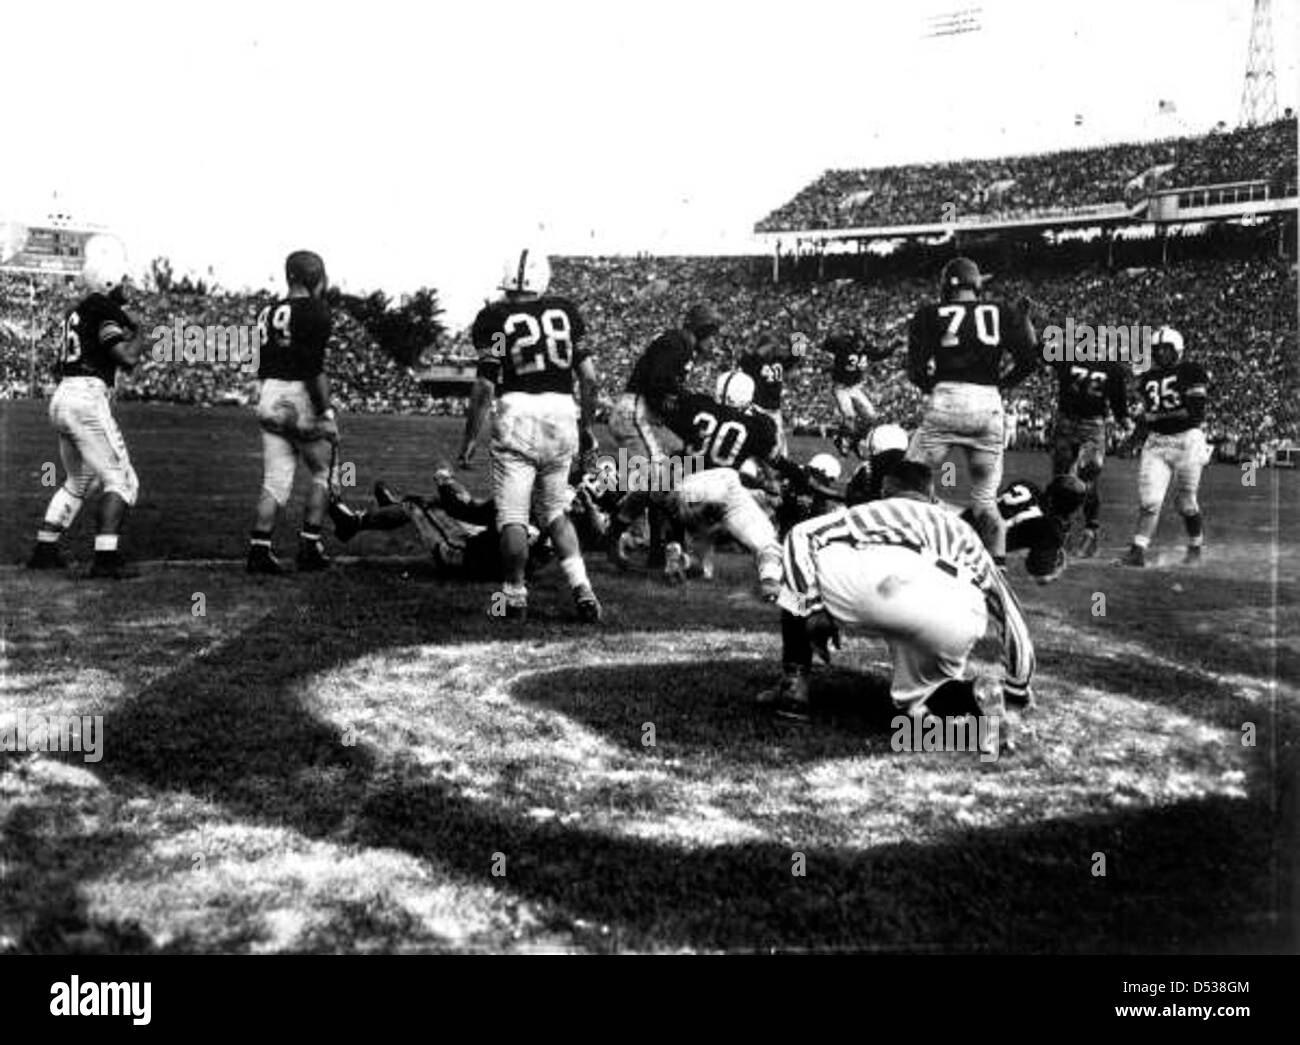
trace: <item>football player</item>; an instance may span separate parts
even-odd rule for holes
[[[441,572],[464,578],[502,581],[503,577],[495,501],[490,498],[475,498],[445,467],[435,472],[436,492],[431,496],[398,493],[380,479],[374,486],[375,507],[356,511],[341,500],[332,501],[329,511],[339,540],[346,543],[359,533],[372,530],[389,531],[413,525]],[[618,503],[613,480],[593,471],[572,476],[568,512],[583,547],[598,546],[609,526],[609,513]],[[550,545],[536,525],[528,525],[527,576],[552,557]]]
[[[761,336],[753,349],[741,355],[735,369],[749,376],[754,383],[753,407],[771,417],[777,428],[777,449],[783,456],[788,452],[781,406],[786,372],[802,362],[805,352],[803,338],[795,339],[789,348],[783,351],[775,335],[767,333]],[[723,398],[720,390],[717,398]]]
[[[619,449],[631,456],[639,456],[657,470],[664,466],[667,448],[665,444],[671,437],[664,424],[665,401],[683,392],[689,370],[698,357],[706,352],[721,328],[721,319],[711,305],[700,303],[691,307],[684,316],[680,327],[658,335],[634,365],[624,393],[616,402],[610,420],[610,430]],[[650,505],[648,565],[655,569],[663,564],[665,553],[662,521],[655,506]]]
[[[65,564],[57,544],[92,492],[100,491],[91,577],[117,579],[134,575],[124,566],[118,543],[127,509],[135,503],[138,493],[138,480],[121,433],[110,407],[119,372],[134,368],[142,351],[138,325],[122,308],[127,303],[126,257],[114,239],[97,236],[87,242],[79,283],[86,294],[65,317],[58,370],[60,381],[49,406],[49,417],[57,433],[65,480],[49,501],[28,565],[32,569],[62,568]]]
[[[1194,566],[1201,561],[1203,545],[1203,522],[1197,497],[1201,474],[1212,453],[1203,430],[1209,382],[1208,374],[1201,365],[1183,360],[1185,342],[1180,332],[1165,325],[1155,332],[1152,344],[1153,367],[1139,378],[1143,410],[1138,423],[1147,434],[1140,456],[1138,479],[1139,510],[1135,535],[1126,555],[1116,561],[1117,565],[1139,567],[1146,566],[1146,551],[1156,530],[1163,501],[1172,479],[1177,510],[1182,515],[1188,541],[1183,563]]]
[[[980,298],[984,278],[975,262],[961,256],[946,263],[941,273],[941,301],[921,307],[912,319],[909,334],[908,377],[928,396],[921,422],[909,445],[908,458],[935,468],[958,446],[965,451],[972,478],[971,502],[981,536],[998,566],[1005,563],[1005,528],[995,502],[1002,477],[1005,434],[1002,392],[1012,387],[1040,365],[1035,331],[1025,315],[1008,305]],[[1010,370],[1004,372],[1004,358],[1009,353],[1014,361]]]
[[[597,375],[589,350],[582,345],[586,325],[575,303],[549,293],[550,265],[546,255],[526,248],[506,261],[500,287],[505,296],[480,311],[472,327],[472,339],[479,356],[478,373],[460,454],[461,465],[469,465],[481,429],[490,412],[493,417],[491,452],[493,497],[500,539],[505,617],[521,621],[527,617],[526,567],[528,556],[528,525],[533,514],[551,539],[581,620],[593,624],[601,619],[601,606],[591,588],[577,535],[567,513],[570,468],[577,453],[597,445],[590,427],[596,403]],[[575,374],[582,403],[575,402]]]
[[[806,476],[803,470],[777,453],[775,424],[767,414],[752,408],[753,382],[746,374],[733,373],[726,384],[726,398],[720,401],[699,393],[687,393],[665,401],[665,425],[684,442],[682,477],[651,492],[627,494],[620,506],[611,531],[611,549],[618,549],[620,533],[637,514],[639,498],[658,503],[677,528],[677,537],[688,531],[696,538],[700,575],[710,577],[709,556],[712,535],[724,531],[754,555],[762,595],[773,602],[780,584],[780,546],[771,521],[742,480],[738,469],[751,459],[772,466],[797,483]],[[665,578],[671,585],[683,582],[692,568],[679,538],[668,543],[666,550]],[[625,557],[617,550],[611,551],[617,565],[625,566]]]
[[[1056,365],[1058,380],[1058,407],[1053,436],[1052,462],[1054,475],[1073,474],[1083,481],[1087,489],[1084,504],[1084,528],[1078,549],[1079,556],[1085,558],[1095,556],[1097,551],[1101,502],[1098,490],[1106,450],[1106,416],[1108,408],[1116,425],[1123,427],[1128,424],[1126,366],[1118,361],[1104,361],[1089,363],[1064,361]]]
[[[837,448],[843,453],[846,447],[864,435],[875,422],[876,411],[865,391],[865,377],[869,364],[890,354],[868,353],[860,336],[842,332],[833,334],[826,338],[822,348],[832,356],[831,377],[833,394],[842,425],[836,440]]]
[[[1008,553],[1026,551],[1025,565],[1027,572],[1040,584],[1047,584],[1059,577],[1066,567],[1065,544],[1071,520],[1080,507],[1086,505],[1087,487],[1077,475],[1066,473],[1055,476],[1044,491],[1032,482],[1014,481],[999,492],[996,503],[1006,528],[1006,545]],[[973,527],[975,519],[969,507],[960,516]]]
[[[880,499],[883,495],[883,479],[904,457],[909,444],[909,436],[900,425],[887,423],[874,427],[866,438],[857,444],[857,452],[862,461],[851,475],[845,491],[845,503],[850,506]]]
[[[799,524],[786,538],[783,581],[778,601],[782,610],[783,666],[780,685],[759,695],[758,702],[787,718],[807,720],[810,707],[809,680],[814,649],[829,664],[831,646],[839,647],[841,625],[857,625],[887,641],[893,661],[891,695],[896,707],[910,714],[1003,716],[1005,703],[1031,704],[1034,648],[1017,599],[974,530],[946,507],[932,501],[930,468],[921,462],[902,460],[884,478],[882,500],[843,509]],[[990,617],[1002,633],[1004,678],[966,679],[967,660],[976,642],[985,635]]]
[[[287,296],[260,311],[258,318],[261,346],[258,372],[260,391],[256,414],[262,433],[264,473],[246,564],[248,573],[278,575],[283,569],[272,548],[273,535],[278,517],[290,500],[297,466],[300,461],[308,470],[310,481],[299,539],[297,567],[300,571],[318,571],[330,566],[323,545],[322,532],[339,434],[325,369],[325,353],[331,330],[331,317],[325,298],[329,283],[321,256],[301,249],[288,255],[285,264]]]

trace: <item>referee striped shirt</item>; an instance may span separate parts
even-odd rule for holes
[[[998,624],[1003,636],[1006,672],[1005,687],[1011,691],[1027,689],[1034,669],[1034,651],[1019,603],[976,532],[946,506],[920,498],[901,496],[845,508],[802,523],[791,531],[786,541],[784,586],[794,594],[805,615],[824,609],[817,577],[816,551],[830,544],[845,542],[861,548],[875,545],[907,547],[949,575],[973,584],[984,596],[989,613]]]

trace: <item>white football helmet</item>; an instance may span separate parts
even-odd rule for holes
[[[909,438],[905,430],[900,425],[887,423],[875,426],[866,438],[865,456],[869,458],[890,450],[899,450],[906,451],[909,445]]]
[[[1172,348],[1175,354],[1175,362],[1181,361],[1185,347],[1183,336],[1174,328],[1167,326],[1162,326],[1154,333],[1151,346],[1153,360],[1159,348],[1164,347]]]
[[[89,238],[85,243],[80,281],[90,290],[104,292],[121,283],[127,277],[127,255],[121,240],[112,235],[98,234]]]
[[[842,474],[842,465],[838,458],[828,453],[819,453],[809,460],[806,468],[810,471],[815,472],[828,483],[837,483]]]
[[[727,406],[738,408],[745,408],[752,404],[755,388],[753,379],[741,371],[728,371],[719,376],[716,388],[716,398]]]
[[[549,260],[544,253],[526,247],[518,252],[507,257],[503,265],[500,289],[508,292],[544,294],[549,286],[551,275]]]

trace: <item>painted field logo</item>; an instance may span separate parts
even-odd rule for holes
[[[83,761],[89,763],[98,762],[102,759],[103,733],[103,716],[78,716],[33,714],[21,709],[18,713],[0,716],[0,752],[45,752],[74,751],[83,753]]]
[[[1049,325],[1042,330],[1043,357],[1048,363],[1071,362],[1129,362],[1137,371],[1149,367],[1156,330],[1150,327],[1136,324],[1130,326],[1078,324],[1071,317],[1067,317],[1065,326]]]
[[[993,762],[999,758],[1001,718],[994,716],[951,716],[944,718],[936,716],[897,715],[892,720],[891,749],[896,752],[980,752],[980,762]]]
[[[256,374],[260,360],[260,351],[264,341],[262,330],[258,325],[209,325],[185,324],[177,317],[171,326],[160,325],[154,328],[151,335],[153,342],[151,357],[156,363],[215,364],[238,364],[241,373]]]
[[[78,976],[72,975],[69,982],[57,981],[49,987],[52,998],[49,1008],[51,1014],[57,1016],[131,1016],[133,1025],[148,1025],[151,1020],[151,982],[81,982]]]

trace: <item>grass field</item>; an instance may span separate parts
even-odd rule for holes
[[[486,616],[490,587],[434,580],[409,534],[367,535],[347,549],[376,559],[345,562],[326,575],[250,580],[239,564],[260,479],[258,430],[241,411],[134,405],[117,409],[143,486],[123,547],[144,576],[117,584],[83,579],[91,532],[80,524],[70,545],[80,564],[64,577],[18,570],[49,492],[40,479],[56,448],[39,403],[0,403],[0,721],[5,713],[103,715],[103,755],[0,753],[0,951],[878,950],[882,951],[1167,952],[1294,950],[1297,734],[1297,475],[1264,471],[1247,487],[1238,468],[1212,466],[1203,485],[1209,547],[1204,567],[1122,571],[1105,565],[1131,526],[1134,462],[1110,462],[1104,481],[1107,556],[1075,564],[1050,588],[1018,583],[1039,650],[1038,710],[1013,722],[1018,749],[989,764],[969,754],[891,751],[883,644],[849,636],[835,666],[819,675],[820,716],[809,727],[782,726],[751,708],[752,694],[773,679],[780,647],[773,612],[750,595],[748,562],[726,554],[716,582],[669,591],[654,578],[590,566],[608,618],[598,630],[574,624],[556,572],[539,577],[526,629]],[[344,417],[344,459],[356,465],[359,499],[377,475],[422,490],[460,425],[418,417]],[[1012,455],[1007,477],[1044,479],[1044,458]],[[1167,512],[1158,540],[1171,555],[1181,546],[1177,517]]]

